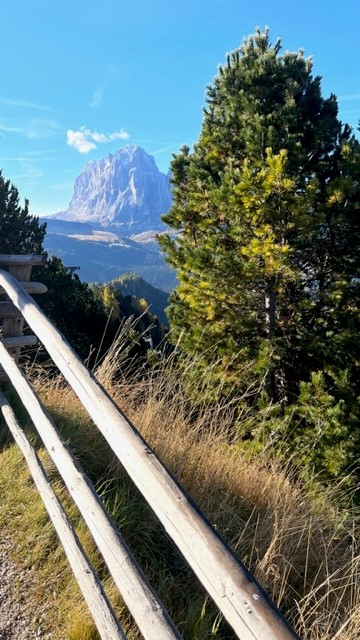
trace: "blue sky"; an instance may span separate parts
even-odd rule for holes
[[[300,3],[282,0],[137,0],[15,0],[0,7],[1,40],[0,45],[2,63],[0,86],[0,165],[4,175],[16,185],[22,199],[29,198],[31,214],[46,215],[65,208],[71,198],[73,182],[87,161],[100,158],[125,144],[139,144],[155,157],[160,170],[167,171],[172,152],[176,152],[182,144],[190,145],[197,140],[200,131],[206,86],[213,78],[226,53],[238,47],[244,38],[258,27],[269,26],[272,40],[282,37],[283,50],[304,49],[306,56],[314,56],[314,75],[322,75],[323,96],[335,93],[339,100],[340,118],[356,128],[360,117],[360,0],[304,0]]]

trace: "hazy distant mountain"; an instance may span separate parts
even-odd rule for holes
[[[134,145],[128,145],[98,161],[91,161],[86,164],[84,169],[76,179],[74,185],[74,194],[67,210],[58,213],[54,217],[62,220],[86,222],[106,228],[111,227],[126,235],[163,228],[160,218],[162,214],[167,212],[171,204],[171,194],[169,182],[169,177],[158,170],[154,158],[139,147]]]
[[[171,291],[176,285],[176,274],[165,262],[153,237],[149,238],[146,233],[144,239],[141,235],[137,237],[138,241],[123,236],[113,230],[97,229],[88,223],[65,221],[52,218],[41,219],[47,223],[47,232],[44,243],[45,250],[51,255],[55,255],[61,258],[65,266],[80,267],[78,274],[81,280],[87,282],[108,282],[126,273],[132,272],[137,274],[152,285],[165,291]]]
[[[98,161],[89,161],[74,182],[74,194],[67,210],[46,219],[47,231],[44,245],[49,254],[59,256],[66,266],[80,266],[78,274],[81,280],[89,282],[107,282],[129,272],[135,273],[154,286],[165,291],[171,291],[176,285],[176,274],[164,261],[154,237],[154,231],[164,229],[160,217],[170,209],[171,201],[169,177],[158,170],[154,159],[138,146],[131,145],[120,148],[117,152]]]

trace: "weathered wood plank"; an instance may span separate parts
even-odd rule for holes
[[[22,335],[24,326],[24,320],[22,316],[18,318],[10,316],[3,318],[2,327],[2,333],[3,337],[13,337]],[[20,264],[9,263],[9,271],[18,281],[28,282],[30,279],[32,268],[32,264],[27,262]],[[16,361],[18,361],[21,348],[21,344],[9,346],[7,346],[8,351]]]
[[[32,294],[42,294],[47,292],[48,290],[45,284],[33,281],[26,282],[22,281],[24,282],[19,282],[19,283],[24,289],[27,293]],[[4,288],[0,286],[0,292],[1,294],[5,293],[5,289]]]
[[[46,256],[36,255],[26,255],[4,254],[0,254],[0,265],[25,265],[38,266],[46,264],[47,259]]]
[[[55,528],[71,567],[91,613],[102,640],[126,640],[126,637],[117,619],[98,578],[82,547],[80,542],[61,504],[53,490],[39,458],[19,425],[13,412],[4,394],[0,392],[0,407],[8,427],[25,458],[37,488]]]
[[[13,347],[32,346],[36,345],[39,341],[35,335],[23,335],[19,336],[6,337],[2,338],[1,337],[1,341],[8,350]]]
[[[6,317],[22,318],[22,315],[18,308],[11,302],[7,301],[0,301],[0,316],[1,318]]]
[[[144,638],[150,640],[181,640],[181,636],[172,622],[165,608],[149,584],[145,576],[119,532],[109,520],[102,503],[92,484],[57,434],[55,426],[45,408],[35,394],[25,377],[0,341],[0,361],[33,421],[50,455],[62,476],[71,495],[85,520],[122,596],[134,618]]]
[[[21,309],[28,323],[41,340],[54,361],[73,388],[94,421],[163,525],[241,640],[293,640],[298,637],[282,617],[266,593],[242,563],[238,561],[199,511],[191,499],[166,470],[127,418],[123,415],[69,346],[64,337],[54,328],[34,302],[11,276],[0,270],[0,284],[6,287],[11,300]]]
[[[19,281],[29,281],[30,279],[32,268],[32,263],[21,263],[23,264],[15,263],[9,263],[9,272]]]

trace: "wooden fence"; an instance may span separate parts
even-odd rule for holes
[[[57,433],[55,425],[17,363],[20,346],[35,343],[35,336],[21,336],[24,320],[38,337],[57,366],[74,390],[91,417],[142,494],[227,621],[241,640],[293,640],[298,637],[283,618],[265,592],[210,525],[191,498],[169,473],[136,429],[116,405],[28,294],[46,291],[42,284],[29,282],[32,265],[43,262],[38,256],[0,256],[0,264],[8,270],[0,269],[0,293],[6,293],[6,300],[0,303],[0,315],[3,319],[0,340],[0,361],[3,379],[11,381],[28,412],[40,436],[89,528],[115,582],[143,637],[150,640],[180,639],[181,636],[120,533],[114,526],[93,486]],[[107,640],[126,637],[109,603],[101,585],[74,532],[35,452],[23,433],[5,396],[0,392],[0,407],[7,424],[22,451],[60,539],[102,639]]]

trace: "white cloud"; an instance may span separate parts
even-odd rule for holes
[[[13,133],[19,133],[23,134],[24,132],[24,128],[10,126],[4,123],[0,124],[0,131],[3,132],[3,131]]]
[[[116,132],[106,134],[95,131],[91,131],[83,126],[78,131],[68,130],[67,133],[67,144],[75,149],[80,153],[87,153],[97,148],[97,144],[101,144],[113,141],[117,139],[125,140],[130,137],[126,131],[122,129]]]
[[[179,145],[170,145],[166,146],[151,152],[151,155],[156,156],[154,155],[159,155],[163,153],[167,152],[171,150],[175,152],[177,150],[178,146]]]
[[[27,157],[34,158],[40,156],[41,158],[49,155],[53,155],[56,153],[55,149],[43,149],[39,150],[34,150],[28,151],[23,155]]]
[[[26,108],[42,110],[48,111],[52,110],[48,107],[31,102],[19,99],[13,99],[1,98],[0,96],[0,103],[9,105],[13,106],[17,106]]]
[[[28,139],[40,139],[52,137],[58,131],[59,127],[56,121],[52,120],[38,119],[33,119],[26,125],[25,130],[25,134]]]
[[[102,84],[97,87],[93,93],[92,98],[89,104],[92,108],[97,109],[101,104],[106,88],[104,84]]]
[[[19,173],[12,176],[12,180],[23,179],[27,179],[27,185],[32,184],[38,184],[38,180],[43,177],[45,173],[41,165],[43,159],[39,157],[35,158],[31,157],[19,157],[14,159],[16,162],[19,169]],[[36,182],[29,183],[29,179]]]
[[[67,130],[67,144],[71,147],[75,148],[79,153],[87,153],[94,149],[96,149],[96,145],[92,142],[87,139],[85,133],[81,131],[77,131]]]
[[[129,138],[129,134],[125,131],[124,130],[120,130],[120,131],[109,134],[104,134],[96,132],[88,132],[88,133],[96,143],[104,143],[113,141],[117,139],[121,139],[125,140]]]
[[[44,174],[43,170],[31,161],[27,160],[23,158],[19,158],[20,167],[22,172],[24,176],[34,178],[39,178],[43,176]]]
[[[90,106],[94,109],[98,109],[102,103],[104,95],[112,81],[113,81],[116,69],[115,65],[108,65],[104,76],[101,82],[97,86],[94,91],[90,102]]]
[[[14,133],[18,133],[32,140],[53,137],[59,128],[59,126],[56,121],[44,119],[33,119],[23,126],[14,126],[8,125],[6,121],[3,120],[0,124],[0,132]]]

